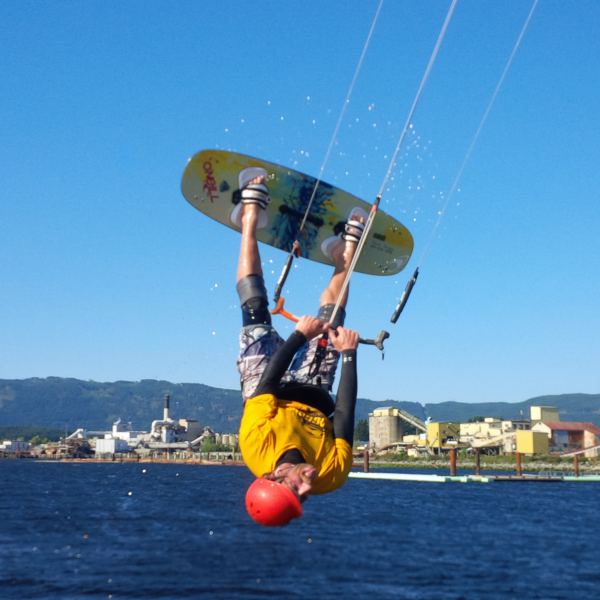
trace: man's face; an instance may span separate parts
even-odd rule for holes
[[[290,489],[302,500],[306,498],[310,492],[312,487],[312,483],[317,473],[315,467],[307,463],[294,464],[290,463],[282,463],[274,470],[270,478],[275,481],[281,483]]]

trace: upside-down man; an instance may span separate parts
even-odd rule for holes
[[[301,503],[311,494],[322,494],[335,490],[346,482],[352,463],[352,446],[357,388],[356,353],[359,337],[357,333],[343,327],[348,291],[344,293],[333,324],[330,320],[349,266],[364,228],[366,214],[359,207],[350,213],[343,235],[329,238],[321,247],[334,263],[334,272],[321,296],[318,317],[300,317],[294,332],[284,341],[272,326],[255,230],[266,225],[269,198],[265,170],[251,167],[240,172],[241,200],[230,216],[242,233],[237,275],[237,286],[243,317],[238,364],[240,372],[244,410],[240,428],[240,447],[245,463],[257,478],[247,490],[246,507],[251,517],[262,525],[283,525],[302,514]],[[340,356],[342,360],[341,375],[335,402],[330,394]],[[328,338],[324,355],[316,349],[322,336]]]

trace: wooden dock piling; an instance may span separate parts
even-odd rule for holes
[[[457,472],[457,464],[456,466],[457,458],[457,453],[456,448],[452,448],[449,450],[450,466],[450,475],[452,476],[456,476]]]

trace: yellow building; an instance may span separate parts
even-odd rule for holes
[[[503,420],[487,417],[482,421],[463,423],[460,424],[460,443],[469,445],[473,448],[486,449],[486,451],[496,451],[506,453],[513,453],[516,448],[516,430],[530,430],[530,422],[522,420]]]
[[[534,454],[549,454],[549,440],[548,435],[544,432],[525,430],[520,430],[516,432],[516,451],[523,454],[533,455]]]
[[[480,438],[494,437],[502,434],[503,433],[501,425],[502,425],[502,421],[492,418],[485,418],[483,421],[460,423],[460,435],[461,439]]]
[[[556,422],[560,421],[559,411],[557,408],[548,406],[530,406],[530,418],[533,424],[539,422]]]
[[[431,448],[441,449],[449,445],[457,445],[460,437],[460,424],[456,423],[440,422],[431,422],[427,424],[427,445]]]

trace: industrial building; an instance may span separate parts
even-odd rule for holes
[[[517,432],[531,429],[531,422],[527,420],[504,420],[490,417],[486,417],[483,421],[464,423],[460,423],[460,434],[459,438],[461,443],[485,451],[493,451],[506,454],[516,452],[516,446]]]
[[[434,453],[438,453],[443,449],[450,447],[457,447],[460,441],[460,424],[456,423],[440,422],[430,422],[427,426],[427,445]]]
[[[201,426],[197,420],[185,418],[173,419],[170,412],[170,394],[164,396],[163,418],[152,421],[149,432],[132,430],[131,423],[125,424],[119,419],[114,422],[110,431],[89,431],[81,427],[67,437],[65,441],[82,440],[88,440],[95,451],[97,457],[132,452],[142,454],[154,451],[164,452],[177,451],[193,451],[198,449],[203,442],[208,440],[235,448],[238,442],[238,434],[219,434],[215,432],[208,426]]]
[[[557,453],[571,453],[574,451],[580,451],[586,457],[596,457],[599,455],[600,433],[600,428],[593,423],[579,422],[568,422],[552,421],[550,422],[541,422],[534,425],[532,430],[546,436],[548,440],[550,451]]]
[[[369,416],[369,448],[375,452],[391,451],[403,449],[412,454],[424,451],[435,454],[447,451],[452,448],[462,448],[497,454],[511,454],[517,452],[529,455],[580,451],[587,456],[598,456],[600,449],[600,427],[590,423],[577,423],[561,422],[558,408],[547,406],[530,406],[530,419],[506,420],[489,417],[477,422],[459,423],[423,421],[397,408],[388,407],[375,409]],[[418,431],[418,435],[405,435],[408,426]]]
[[[30,444],[24,441],[10,440],[4,440],[0,445],[0,453],[7,454],[17,454],[22,452],[26,452],[30,449]]]
[[[533,424],[541,422],[556,422],[560,420],[559,411],[557,408],[548,406],[530,406],[530,419]]]
[[[104,438],[100,439],[97,439],[95,443],[95,452],[96,456],[113,455],[117,453],[124,453],[129,452],[129,446],[127,441],[117,438]]]
[[[549,453],[549,440],[547,435],[542,432],[530,430],[521,430],[516,432],[516,450],[518,453],[530,456],[535,455],[543,455]]]
[[[370,446],[379,450],[383,450],[398,447],[404,445],[411,445],[413,441],[406,440],[408,430],[415,431],[424,435],[427,430],[426,424],[420,419],[401,409],[394,407],[382,407],[374,410],[369,416],[369,432]]]

